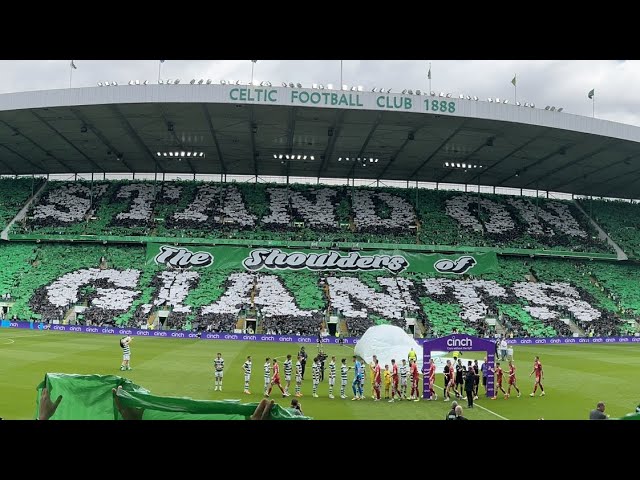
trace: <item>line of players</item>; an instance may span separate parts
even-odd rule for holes
[[[386,398],[391,394],[390,402],[407,398],[408,379],[411,378],[411,387],[410,400],[419,401],[419,378],[420,374],[415,357],[409,359],[409,364],[403,359],[400,366],[392,359],[391,371],[387,364],[383,373],[375,354],[370,366],[372,377],[372,396],[376,402],[380,400],[382,378],[384,374]],[[280,366],[276,358],[267,357],[263,366],[264,390],[265,397],[269,397],[274,387],[278,387],[284,397],[291,396],[290,390],[293,368],[292,357],[289,353],[283,363],[284,371],[284,386],[281,382]],[[346,391],[349,370],[354,370],[354,377],[352,383],[353,396],[352,400],[361,400],[365,398],[364,391],[364,386],[366,374],[366,364],[353,355],[353,366],[347,366],[345,358],[341,359],[340,370],[340,398],[347,399]],[[222,387],[224,372],[224,360],[218,352],[214,362],[214,391],[222,391]],[[316,357],[313,361],[312,368],[312,397],[318,398],[317,390],[320,382],[322,365],[320,358]],[[328,367],[329,373],[329,398],[333,400],[338,367],[335,356],[332,356]],[[295,366],[295,397],[302,397],[302,357],[298,356]],[[248,356],[242,367],[244,375],[244,394],[251,394],[249,389],[253,366],[251,356]]]
[[[454,357],[454,362],[448,359],[443,371],[445,380],[444,401],[450,401],[450,393],[452,390],[456,398],[465,399],[463,392],[464,377],[467,371],[473,370],[475,379],[473,390],[474,401],[478,399],[478,393],[480,374],[477,360],[472,364],[470,360],[467,367],[463,366],[461,360]],[[507,400],[510,396],[512,386],[517,393],[517,397],[521,396],[520,390],[517,386],[516,369],[515,364],[510,359],[509,363],[508,384],[508,389],[506,392],[503,387],[503,379],[504,373],[498,361],[496,364],[495,373],[496,385],[493,400],[497,399],[497,393],[499,389]],[[539,385],[541,392],[540,396],[545,396],[544,388],[542,384],[543,376],[543,371],[539,356],[536,356],[534,362],[533,369],[529,376],[535,373],[535,382],[533,391],[529,396],[534,397]],[[433,387],[435,380],[435,366],[432,359],[429,374],[430,391],[432,396],[435,396],[434,400],[438,400]],[[486,391],[487,372],[486,359],[483,367],[483,385]]]
[[[388,364],[382,372],[377,356],[374,355],[370,366],[372,377],[372,398],[376,401],[381,400],[382,375],[385,381],[385,399],[391,391],[390,402],[407,398],[407,379],[411,378],[411,390],[409,400],[420,401],[419,384],[420,372],[415,358],[409,358],[409,365],[404,358],[400,367],[393,358],[390,371]],[[284,365],[285,386],[281,382],[280,367],[276,358],[267,357],[263,366],[264,378],[264,397],[270,397],[274,386],[278,386],[284,398],[290,396],[290,388],[293,368],[292,357],[289,353]],[[345,357],[341,360],[340,371],[340,398],[346,399],[346,388],[348,381],[348,370],[354,369],[354,378],[352,384],[353,396],[352,400],[361,400],[365,398],[364,389],[366,366],[353,355],[353,366],[347,366]],[[445,402],[449,399],[452,390],[456,397],[464,399],[462,389],[465,369],[460,358],[455,365],[455,377],[452,363],[449,359],[444,369],[445,381]],[[513,386],[519,398],[521,393],[517,385],[515,364],[509,360],[509,385],[506,393],[502,385],[504,374],[499,362],[496,363],[496,394],[499,389],[508,400]],[[536,373],[534,389],[530,396],[534,397],[539,385],[542,396],[546,395],[542,384],[543,376],[542,364],[536,355],[533,368],[529,376]],[[224,370],[224,360],[219,352],[214,361],[215,379],[214,390],[222,391],[222,385]],[[321,361],[317,356],[312,363],[312,397],[318,398],[317,391],[321,375]],[[295,367],[295,397],[302,397],[302,357],[298,355]],[[332,356],[329,365],[329,399],[335,398],[333,394],[337,372],[336,357]],[[244,394],[250,394],[249,386],[252,372],[252,359],[249,355],[243,364],[244,382]],[[431,358],[428,373],[430,393],[433,400],[438,400],[434,389],[436,365]],[[479,382],[479,372],[477,360],[473,366],[469,360],[467,370],[473,369],[476,379],[473,394],[477,400]],[[483,375],[483,384],[486,390],[486,371]]]

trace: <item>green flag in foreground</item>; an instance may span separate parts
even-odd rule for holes
[[[122,420],[123,418],[114,400],[113,389],[117,389],[117,398],[120,408],[142,416],[141,420],[245,420],[250,418],[256,410],[258,403],[241,403],[236,400],[215,401],[173,397],[164,397],[153,395],[147,390],[122,377],[110,375],[88,375],[48,373],[38,387],[35,416],[38,419],[42,390],[47,389],[53,402],[61,395],[62,399],[51,420]],[[271,409],[270,419],[309,419],[311,418],[297,415],[290,410],[276,404]]]

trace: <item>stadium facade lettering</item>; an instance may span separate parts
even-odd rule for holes
[[[439,97],[422,100],[418,97],[410,95],[398,95],[386,94],[375,96],[366,96],[359,92],[323,91],[302,89],[280,90],[274,88],[234,87],[228,91],[228,100],[232,102],[264,103],[278,105],[309,105],[329,107],[340,107],[369,108],[389,110],[416,111],[422,111],[430,113],[444,113],[451,114],[456,113],[457,107],[456,102],[449,99],[444,100]]]

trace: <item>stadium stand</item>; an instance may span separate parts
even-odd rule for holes
[[[640,204],[621,201],[593,200],[580,200],[581,204],[587,213],[589,212],[595,220],[607,234],[611,236],[629,256],[640,258]]]
[[[329,307],[345,319],[349,335],[359,335],[375,323],[390,323],[405,328],[405,318],[417,318],[428,336],[445,334],[453,329],[481,335],[491,335],[495,331],[484,322],[486,317],[497,318],[505,331],[524,336],[572,335],[567,319],[585,334],[593,330],[595,334],[611,335],[631,331],[623,318],[638,318],[638,299],[633,286],[639,274],[629,277],[630,266],[614,263],[544,259],[500,258],[498,272],[477,277],[448,278],[436,277],[429,274],[405,273],[395,276],[371,272],[356,273],[304,272],[252,273],[239,269],[162,270],[158,266],[146,264],[144,246],[81,245],[41,243],[3,242],[0,252],[5,274],[0,282],[0,295],[10,294],[12,303],[9,314],[18,318],[65,322],[72,321],[70,314],[80,306],[76,321],[98,325],[123,325],[138,326],[146,323],[161,311],[168,312],[164,328],[191,330],[234,331],[242,311],[248,305],[257,312],[258,327],[262,332],[317,335]]]
[[[263,241],[276,240],[382,243],[558,250],[578,252],[612,253],[611,247],[599,239],[592,225],[570,201],[520,198],[495,195],[483,195],[478,209],[478,196],[459,192],[388,188],[313,187],[302,185],[253,184],[221,184],[186,182],[121,182],[72,182],[52,182],[21,224],[15,226],[12,233],[33,234],[160,236],[186,238],[238,238]]]

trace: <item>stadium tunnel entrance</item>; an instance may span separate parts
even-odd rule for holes
[[[430,394],[428,373],[429,365],[432,356],[432,352],[459,352],[463,355],[472,352],[486,352],[487,364],[488,365],[487,374],[486,396],[490,398],[494,396],[495,390],[494,381],[496,346],[495,342],[490,340],[464,334],[452,334],[452,335],[430,340],[426,340],[423,344],[423,399],[430,399]]]

